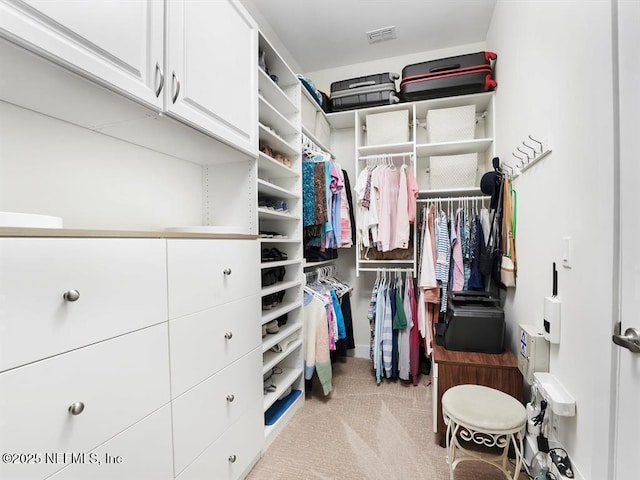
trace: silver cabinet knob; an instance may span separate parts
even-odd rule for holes
[[[228,276],[231,275],[232,271],[231,268],[228,267],[223,270],[224,275]]]
[[[63,297],[66,301],[73,302],[77,301],[80,297],[80,294],[78,290],[72,289],[73,290],[69,290],[63,294]]]
[[[234,401],[235,397],[233,394],[229,394],[228,396],[227,394],[226,400],[230,403]]]
[[[84,411],[85,406],[83,402],[75,402],[69,406],[68,409],[69,413],[73,415],[78,415]]]
[[[232,332],[226,332],[224,335],[227,340],[230,340],[233,336]]]
[[[231,463],[235,463],[237,458],[236,455],[231,455],[228,457],[228,461]]]

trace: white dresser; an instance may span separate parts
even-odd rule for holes
[[[259,248],[256,240],[161,238],[96,238],[88,234],[83,237],[0,237],[0,452],[9,454],[0,465],[0,479],[76,479],[169,480],[175,478],[241,479],[259,458],[264,436],[262,412],[262,362],[259,323],[260,286],[254,272],[259,269]]]
[[[184,240],[170,239],[167,243],[169,298],[169,319],[175,475],[179,478],[209,478],[236,479],[258,458],[263,442],[261,337],[258,320],[260,309],[260,284],[256,273],[259,269],[260,254],[257,242],[240,242],[232,240],[211,241],[192,239]]]

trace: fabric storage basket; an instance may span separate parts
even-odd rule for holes
[[[302,97],[301,102],[302,125],[311,132],[315,132],[316,118],[316,104],[303,93],[301,96]]]
[[[402,143],[410,141],[409,120],[409,110],[402,110],[366,115],[366,134],[367,139],[366,144],[369,146]]]
[[[444,189],[471,188],[476,186],[476,177],[478,162],[478,153],[471,153],[469,154],[438,156],[431,156],[429,161],[430,183],[430,188],[436,190]]]
[[[330,126],[325,116],[323,111],[316,111],[316,117],[314,135],[319,142],[323,144],[324,147],[328,148],[330,144]]]
[[[429,110],[427,112],[426,122],[427,130],[427,141],[430,143],[436,143],[458,141],[473,140],[475,136],[475,121],[476,105],[466,105],[457,107]]]

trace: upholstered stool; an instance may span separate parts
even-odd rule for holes
[[[444,421],[447,426],[446,437],[446,444],[450,474],[450,479],[454,480],[454,470],[461,461],[470,460],[479,460],[493,465],[502,471],[507,479],[517,479],[522,466],[523,456],[523,438],[527,417],[525,408],[519,401],[504,392],[484,386],[464,384],[452,387],[443,394],[441,401]],[[462,446],[460,441],[471,442],[486,447],[496,447],[503,450],[501,454],[491,454],[471,450]],[[512,477],[507,469],[508,453],[511,444],[515,452],[515,469]]]

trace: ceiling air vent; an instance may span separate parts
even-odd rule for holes
[[[365,32],[368,40],[371,44],[380,42],[390,40],[397,38],[395,26],[391,26]]]

